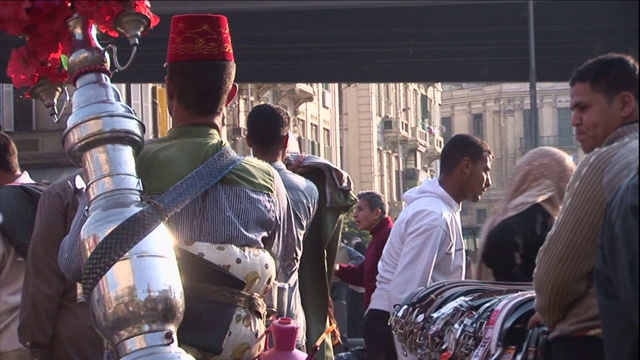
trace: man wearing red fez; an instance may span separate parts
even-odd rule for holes
[[[261,296],[270,293],[275,277],[276,266],[270,252],[277,253],[287,228],[294,229],[293,220],[289,215],[286,191],[277,172],[266,163],[251,157],[245,157],[231,172],[166,222],[179,247],[223,267],[247,283],[242,291],[254,295],[252,299],[235,308],[230,326],[213,320],[199,336],[204,337],[222,332],[224,342],[221,352],[203,348],[178,332],[180,346],[197,359],[255,359],[263,350],[265,340],[260,337],[265,331],[265,307]],[[165,78],[169,109],[173,125],[166,137],[147,143],[138,157],[137,168],[146,194],[152,199],[168,189],[229,144],[219,136],[225,119],[224,109],[236,95],[234,55],[226,16],[196,14],[174,16],[172,20],[166,62],[167,74]],[[217,288],[214,295],[226,296],[225,288]],[[209,313],[209,309],[204,309],[203,314]]]

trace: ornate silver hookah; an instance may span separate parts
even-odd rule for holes
[[[103,49],[97,41],[95,25],[83,17],[76,15],[66,21],[72,37],[72,52],[69,57],[68,66],[71,81],[76,87],[72,100],[72,112],[62,139],[67,155],[74,164],[82,166],[88,200],[88,217],[81,231],[82,255],[85,263],[93,251],[114,228],[147,205],[141,200],[142,190],[141,179],[136,175],[135,157],[143,148],[145,128],[132,109],[123,102],[120,93],[110,80],[110,61],[107,50],[112,49],[117,72],[125,70],[132,62],[141,34],[149,27],[150,21],[146,15],[126,9],[116,20],[115,27],[128,38],[133,49],[129,60],[125,66],[118,65],[116,46],[110,45]],[[129,360],[153,359],[157,360],[180,359],[194,359],[179,347],[176,333],[184,314],[184,295],[171,235],[164,226],[160,225],[115,263],[97,283],[86,299],[96,330],[111,346],[118,359]],[[38,84],[31,91],[32,97],[39,99],[50,109],[54,121],[58,120],[55,99],[62,89]]]

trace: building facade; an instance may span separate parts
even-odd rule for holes
[[[67,95],[63,93],[58,99],[57,103],[60,116],[58,122],[54,122],[42,102],[25,96],[25,89],[16,89],[10,84],[0,84],[2,91],[0,95],[0,119],[1,129],[9,134],[15,142],[18,148],[21,167],[29,172],[35,180],[50,183],[78,169],[67,157],[62,142],[62,137],[66,127],[67,120],[71,113],[71,101],[67,101]],[[166,92],[161,84],[114,84],[120,91],[123,101],[129,105],[143,122],[146,128],[145,139],[155,138],[160,134],[165,134],[170,124],[166,103]],[[74,89],[71,85],[67,87],[68,99],[72,98]]]
[[[493,207],[501,198],[515,164],[520,157],[532,148],[534,143],[528,123],[531,109],[528,83],[458,83],[443,85],[441,115],[445,141],[455,133],[469,133],[483,139],[491,146],[494,156],[491,173],[493,185],[478,203],[464,203],[461,216],[466,237],[470,240],[477,236],[482,225],[491,213]],[[571,122],[571,116],[569,87],[568,83],[537,83],[538,133],[537,142],[538,146],[551,146],[556,147],[572,155],[576,163],[581,159],[582,154],[575,139]],[[475,250],[473,242],[467,242],[471,251]]]
[[[343,120],[341,124],[341,150],[345,170],[349,173],[354,181],[356,191],[375,190],[385,195],[388,202],[390,216],[395,218],[403,207],[401,196],[403,192],[438,174],[438,159],[444,141],[440,135],[440,119],[441,85],[437,83],[386,83],[372,84],[338,84],[339,97],[341,101],[340,116]]]
[[[388,200],[391,216],[396,217],[402,208],[401,196],[403,192],[438,174],[438,158],[443,145],[442,128],[440,121],[441,87],[439,83],[330,84],[326,83],[266,83],[262,84],[239,84],[239,94],[227,108],[222,135],[240,155],[252,154],[245,141],[247,115],[253,106],[263,103],[277,104],[289,112],[291,119],[291,132],[296,138],[300,152],[322,157],[348,172],[354,181],[356,191],[375,190],[384,194]],[[42,103],[24,96],[24,90],[14,89],[11,84],[3,84],[0,111],[2,129],[10,133],[18,145],[21,165],[40,181],[51,182],[77,169],[68,159],[62,145],[62,138],[71,109],[69,102],[56,124]],[[173,124],[167,108],[166,92],[163,84],[115,84],[122,96],[123,101],[132,108],[145,125],[145,140],[165,135]],[[63,93],[58,100],[58,109],[64,108],[66,97]],[[68,87],[69,98],[73,96],[73,87]]]
[[[338,107],[338,84],[320,84],[297,83],[293,84],[239,84],[239,93],[226,111],[226,123],[221,135],[228,140],[233,148],[241,155],[251,155],[244,139],[246,132],[246,118],[251,108],[261,103],[270,103],[279,105],[290,113],[292,121],[292,132],[298,141],[300,152],[324,158],[341,167],[339,124]],[[10,134],[18,146],[21,165],[38,181],[51,182],[78,169],[68,159],[62,145],[62,138],[72,106],[64,94],[58,98],[58,107],[61,113],[60,121],[54,122],[42,102],[26,97],[24,89],[16,89],[10,84],[0,84],[2,91],[0,97],[0,128]],[[168,111],[166,93],[164,84],[114,84],[121,93],[123,101],[131,107],[145,125],[145,140],[165,135],[172,125],[172,121]],[[70,99],[73,94],[73,87],[67,88]]]
[[[239,90],[238,95],[227,109],[227,119],[224,134],[232,146],[239,154],[250,155],[250,150],[245,142],[247,116],[252,107],[264,103],[278,105],[289,113],[291,120],[291,132],[296,138],[301,153],[313,155],[324,158],[339,167],[342,165],[339,149],[340,139],[339,135],[340,121],[338,110],[338,84],[318,83],[295,83],[289,84],[268,83],[264,84],[239,84]]]

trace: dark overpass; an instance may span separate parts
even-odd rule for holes
[[[152,1],[152,10],[161,16],[161,23],[142,39],[138,55],[131,69],[113,76],[114,82],[163,82],[163,66],[171,14],[203,12],[226,14],[229,19],[238,71],[237,82],[471,82],[475,81],[502,82],[512,81],[525,82],[529,81],[528,8],[527,1],[297,1]],[[537,81],[566,81],[572,69],[590,57],[612,51],[629,53],[638,59],[638,1],[534,1]],[[11,47],[20,46],[25,41],[2,34],[0,38],[0,82],[10,82],[5,73]],[[116,44],[125,47],[125,39],[117,39]]]

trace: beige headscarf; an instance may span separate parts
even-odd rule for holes
[[[475,278],[481,280],[493,280],[492,272],[481,261],[482,254],[486,237],[492,229],[504,220],[525,210],[536,203],[540,203],[552,216],[557,217],[563,200],[568,183],[576,168],[572,158],[566,153],[556,148],[550,147],[539,147],[528,152],[516,163],[506,191],[503,197],[494,208],[491,215],[484,224],[480,234],[479,255]]]

